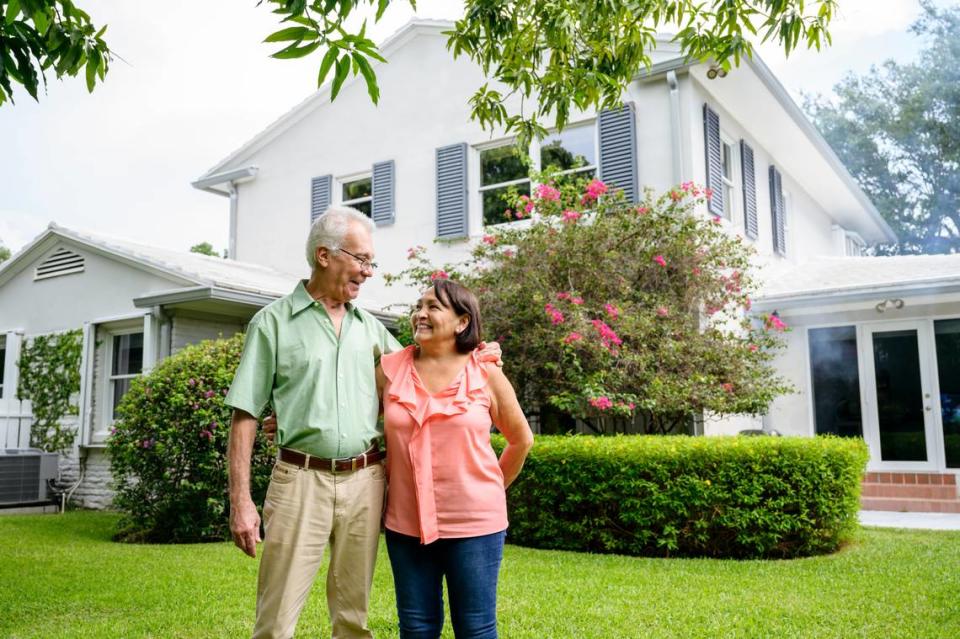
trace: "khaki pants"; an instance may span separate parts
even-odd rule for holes
[[[330,543],[330,564],[327,577],[326,591],[333,639],[370,639],[373,635],[367,627],[367,610],[378,544],[385,489],[385,469],[381,463],[354,472],[336,473],[304,469],[278,460],[273,470],[263,509],[265,533],[258,579],[257,616],[253,638],[287,639],[293,636],[298,618],[320,566],[326,545]]]

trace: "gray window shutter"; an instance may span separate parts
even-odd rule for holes
[[[372,218],[377,226],[393,224],[395,220],[395,165],[393,160],[375,163],[372,172]]]
[[[598,118],[599,134],[599,178],[609,185],[622,189],[627,201],[635,203],[639,201],[639,195],[637,163],[637,145],[635,112],[633,103],[627,103],[617,109],[601,111]]]
[[[312,178],[311,183],[311,211],[310,218],[311,224],[329,207],[331,202],[332,182],[332,175],[326,175]]]
[[[705,151],[706,185],[712,192],[712,196],[708,203],[708,210],[712,215],[723,216],[724,208],[724,191],[722,181],[723,170],[722,163],[722,155],[719,118],[718,114],[705,103],[703,107]]]
[[[754,154],[752,148],[741,139],[740,147],[742,183],[745,214],[744,226],[746,236],[751,239],[758,239],[758,224]]]
[[[769,168],[769,180],[772,220],[773,234],[773,248],[776,253],[782,256],[786,256],[785,229],[785,208],[782,190],[782,177],[779,171],[772,165]]]
[[[446,238],[466,237],[468,233],[467,176],[467,143],[461,143],[438,148],[436,152],[437,236]]]

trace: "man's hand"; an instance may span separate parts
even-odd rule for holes
[[[271,444],[275,443],[277,427],[277,422],[276,415],[272,413],[262,421],[262,431],[264,435]]]
[[[251,499],[231,506],[230,521],[230,528],[233,540],[236,546],[251,557],[256,558],[256,544],[261,541],[259,530],[260,526],[260,517]]]
[[[494,341],[495,342],[480,342],[477,347],[479,360],[482,362],[490,362],[495,363],[498,367],[502,367],[503,363],[501,358],[502,352],[499,343]]]

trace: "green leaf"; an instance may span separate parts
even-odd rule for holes
[[[270,56],[277,59],[291,59],[303,57],[311,53],[319,47],[323,43],[318,40],[305,46],[298,47],[299,41],[282,50]]]
[[[95,86],[97,71],[100,59],[99,53],[93,49],[87,59],[86,68],[86,85],[88,89],[88,92],[93,92]]]
[[[346,79],[350,68],[350,60],[348,56],[343,56],[337,60],[335,77],[334,78],[331,89],[331,101],[335,100],[343,83]]]
[[[373,103],[377,105],[379,98],[379,90],[376,79],[376,76],[368,61],[364,58],[362,54],[354,52],[352,56],[361,73],[366,81],[368,93]]]
[[[20,4],[19,0],[10,0],[7,9],[5,17],[6,24],[12,24],[16,18],[20,11]]]
[[[303,26],[285,28],[271,34],[262,41],[266,43],[289,41],[301,41],[305,39],[314,39],[318,36],[315,32]]]
[[[317,85],[318,87],[322,85],[332,65],[337,61],[338,51],[337,47],[330,47],[324,57],[321,64],[319,72]]]

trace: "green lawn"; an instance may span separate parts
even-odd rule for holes
[[[507,545],[499,595],[501,635],[504,639],[651,637],[817,637],[939,638],[960,636],[960,532],[867,530],[861,532],[853,545],[832,556],[790,561],[662,560],[534,550]],[[23,638],[145,637],[198,639],[248,636],[254,611],[256,563],[228,544],[172,546],[135,546],[110,542],[116,515],[73,511],[64,515],[0,516],[0,637]],[[371,606],[371,625],[379,638],[396,637],[390,566],[382,551]],[[301,618],[297,637],[329,637],[324,600],[318,588]]]

